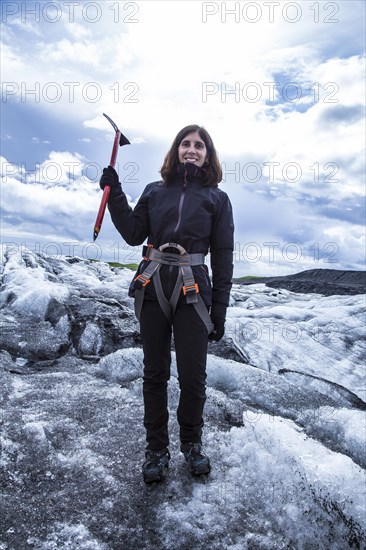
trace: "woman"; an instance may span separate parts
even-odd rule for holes
[[[144,423],[147,443],[142,471],[145,482],[161,481],[165,477],[170,460],[168,428],[167,385],[170,375],[172,332],[174,337],[180,394],[177,416],[180,428],[181,449],[192,475],[209,474],[211,461],[202,450],[203,409],[206,398],[206,364],[208,339],[218,341],[223,337],[233,269],[233,221],[231,204],[227,195],[218,188],[222,173],[215,147],[208,132],[198,125],[191,125],[182,129],[175,138],[160,171],[163,180],[148,184],[134,209],[129,206],[115,170],[110,167],[104,169],[100,182],[102,190],[107,185],[111,186],[108,206],[114,225],[129,245],[140,245],[147,239],[143,259],[131,285],[130,295],[135,297],[135,311],[139,319],[144,357],[143,393],[144,399]],[[211,256],[212,285],[203,259],[209,251]]]

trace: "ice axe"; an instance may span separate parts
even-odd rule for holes
[[[114,122],[109,116],[104,113],[103,114],[107,119],[113,127],[115,131],[115,135],[113,147],[110,162],[109,164],[114,168],[118,152],[118,146],[122,146],[130,143],[128,139],[123,135]],[[107,185],[105,185],[102,198],[94,227],[93,240],[95,241],[101,229],[102,222],[104,217],[106,206],[107,205],[111,187]]]

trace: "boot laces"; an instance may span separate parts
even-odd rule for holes
[[[146,458],[149,463],[150,464],[159,465],[161,461],[166,455],[169,460],[170,456],[169,452],[165,450],[161,451],[152,451],[148,450],[146,453]]]
[[[205,458],[205,455],[202,453],[201,448],[201,444],[199,443],[194,443],[189,450],[185,453],[186,455],[187,460],[190,458],[194,459],[201,458]]]

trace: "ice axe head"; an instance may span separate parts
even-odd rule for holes
[[[120,134],[119,145],[122,146],[127,145],[125,144],[130,144],[129,140],[121,133]]]
[[[107,119],[113,127],[115,131],[115,135],[111,157],[109,165],[114,168],[115,167],[118,150],[118,146],[122,146],[130,143],[128,139],[121,133],[117,126],[111,118],[104,113],[103,114]],[[93,239],[95,241],[100,231],[109,196],[110,190],[110,186],[106,185],[103,191],[103,195],[94,228]]]
[[[104,113],[103,112],[103,117],[104,115],[113,127],[116,133],[119,132],[120,136],[119,141],[119,145],[122,146],[128,144],[130,144],[129,140],[122,134],[115,123],[109,116]]]

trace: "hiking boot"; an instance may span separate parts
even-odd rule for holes
[[[142,469],[144,479],[145,483],[149,483],[158,482],[162,481],[166,475],[168,470],[169,464],[170,455],[168,450],[166,448],[160,451],[156,451],[146,450],[145,455],[146,459],[143,464]]]
[[[192,475],[198,476],[202,474],[207,474],[211,471],[210,461],[207,455],[202,452],[200,443],[189,443],[181,445],[181,450],[189,467],[190,471]]]

